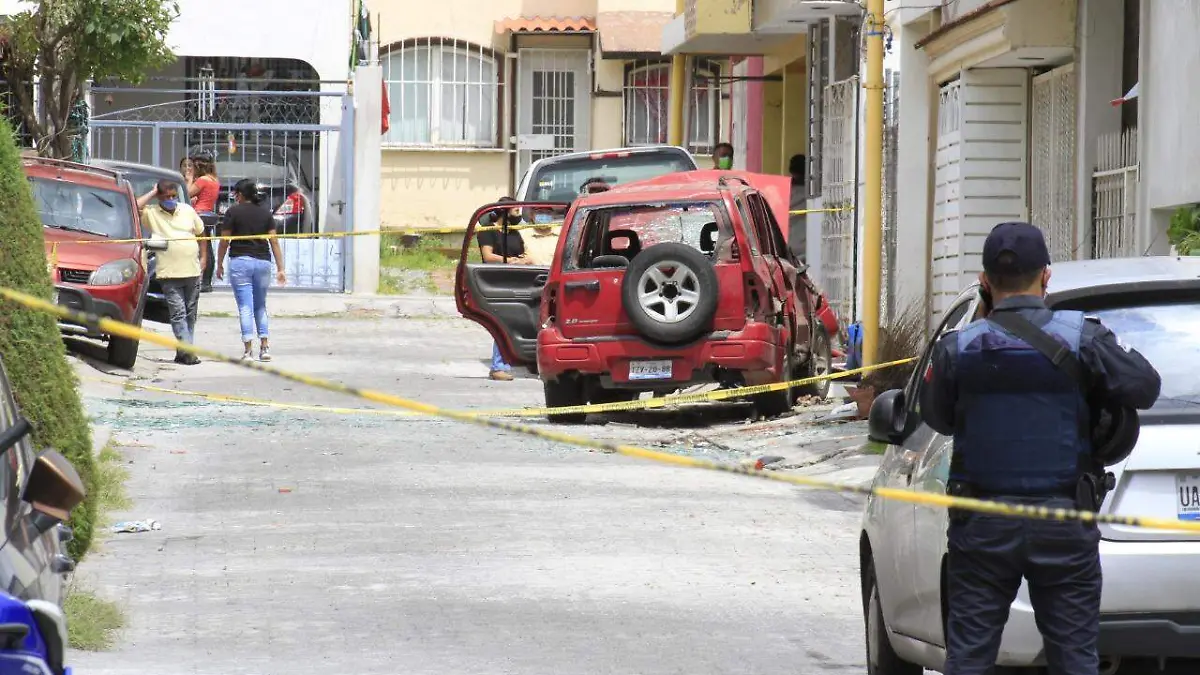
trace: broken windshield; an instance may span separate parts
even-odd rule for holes
[[[128,196],[121,192],[59,181],[36,178],[29,178],[35,207],[44,226],[82,232],[115,239],[134,238],[135,234],[131,215],[132,209]]]
[[[571,244],[567,249],[578,252],[567,264],[574,268],[588,268],[596,257],[607,255],[617,255],[630,260],[643,250],[656,244],[668,242],[682,243],[698,250],[712,258],[723,261],[729,258],[730,226],[723,204],[716,201],[629,205],[585,209],[576,214],[571,231]]]

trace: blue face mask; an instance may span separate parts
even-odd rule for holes
[[[534,224],[544,224],[553,222],[553,218],[551,214],[545,213],[536,213],[534,219]]]
[[[169,212],[173,212],[176,208],[178,204],[178,201],[173,199],[169,199],[160,201],[160,205],[165,211]]]

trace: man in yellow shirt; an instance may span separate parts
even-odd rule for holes
[[[200,217],[190,205],[180,201],[176,184],[168,179],[159,182],[153,196],[158,203],[145,205],[142,211],[142,223],[154,234],[168,240],[168,249],[156,253],[158,279],[168,306],[172,328],[176,339],[186,343],[193,343],[197,315],[201,273],[206,263],[206,249],[192,238],[204,233],[204,225]],[[193,355],[178,351],[174,362],[193,366],[201,361]],[[144,198],[139,203],[150,201]]]

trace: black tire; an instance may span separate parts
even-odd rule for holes
[[[537,362],[535,360],[530,362],[525,366],[528,372],[533,375],[538,375],[539,369]]]
[[[584,392],[582,384],[577,377],[561,376],[556,380],[543,382],[546,408],[572,407],[585,404]],[[586,413],[569,413],[560,415],[550,414],[546,417],[551,423],[571,424],[580,424],[586,420]]]
[[[817,322],[812,325],[814,331],[812,352],[804,377],[810,377],[829,374],[831,370],[832,352],[830,337],[821,324]],[[832,381],[827,379],[821,381],[801,386],[798,390],[801,396],[814,396],[820,399],[828,398]]]
[[[719,296],[719,282],[711,262],[699,251],[681,243],[668,242],[654,245],[636,255],[625,272],[622,284],[622,303],[629,320],[644,337],[658,343],[675,344],[688,342],[710,329],[712,320],[716,312]],[[649,313],[639,301],[639,287],[644,281],[652,292],[656,288],[664,293],[664,311],[668,302],[687,314],[682,320],[668,322]],[[680,285],[673,281],[667,284],[657,285],[650,279],[642,280],[649,270],[665,264],[689,270],[692,274]],[[694,304],[672,300],[681,289],[695,292],[697,296]]]
[[[791,411],[795,402],[794,387],[789,387],[784,389],[767,392],[753,397],[753,404],[758,413],[767,418],[778,417]],[[785,356],[781,382],[793,379],[793,359],[789,346],[789,353]]]
[[[107,348],[107,360],[110,365],[127,370],[132,370],[135,366],[140,346],[140,340],[122,338],[110,335]],[[141,328],[147,298],[144,291],[135,315],[134,326]]]
[[[866,600],[864,611],[867,664],[867,675],[923,675],[924,669],[920,666],[907,662],[897,655],[890,644],[880,605],[877,586],[872,563],[864,572],[864,580],[867,586],[864,593]]]

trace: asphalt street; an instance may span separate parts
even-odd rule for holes
[[[152,673],[560,673],[865,673],[857,564],[858,500],[735,476],[670,467],[444,420],[278,410],[125,389],[114,383],[129,376],[80,361],[86,404],[95,424],[111,430],[127,461],[132,508],[115,519],[157,519],[162,530],[108,536],[79,569],[77,582],[123,605],[129,621],[111,652],[71,654],[76,672],[99,674]],[[529,377],[502,384],[486,380],[490,340],[480,328],[461,320],[368,317],[273,319],[275,366],[460,409],[541,405],[541,383]],[[869,478],[873,460],[856,456],[860,425],[812,425],[811,419],[831,404],[785,420],[747,425],[738,407],[722,406],[686,415],[627,415],[567,429],[732,462],[770,453],[788,455],[793,469]],[[178,367],[164,349],[145,344],[133,380],[154,386],[312,404],[378,407],[217,362]],[[235,318],[203,317],[197,342],[235,356],[241,352]]]

